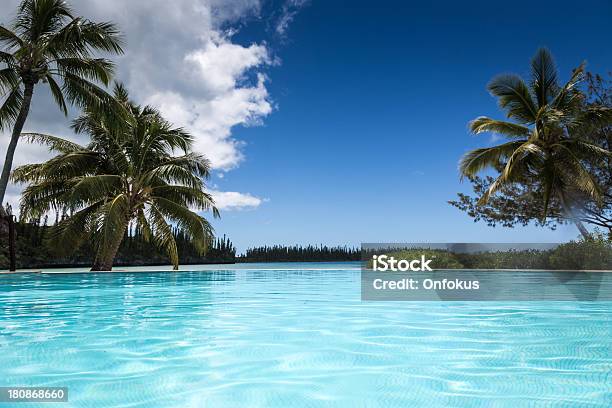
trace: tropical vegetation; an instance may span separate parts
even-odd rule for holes
[[[245,254],[237,259],[238,262],[285,262],[336,261],[359,261],[361,258],[361,252],[359,248],[348,247],[344,246],[331,247],[322,245],[318,246],[312,245],[303,246],[299,245],[288,246],[282,245],[273,245],[271,246],[265,246],[250,248],[246,250]]]
[[[484,204],[478,204],[479,199],[488,189],[495,179],[490,175],[467,177],[471,183],[474,194],[458,193],[458,198],[448,202],[473,218],[475,222],[482,221],[493,227],[499,225],[512,228],[517,225],[525,226],[531,223],[552,229],[569,221],[562,208],[553,201],[549,204],[548,215],[546,219],[542,219],[543,207],[542,191],[539,186],[530,184],[516,184],[503,187]],[[592,200],[583,203],[582,211],[576,214],[585,225],[603,229],[612,238],[612,169],[610,160],[603,163],[587,158],[585,163],[597,180],[602,189],[603,200],[599,205]],[[586,73],[583,91],[586,97],[585,104],[595,108],[612,108],[612,82],[598,74]],[[612,126],[604,124],[598,127],[590,136],[593,143],[610,151],[612,144]]]
[[[47,214],[39,219],[23,219],[20,215],[15,225],[16,233],[19,238],[16,243],[16,269],[30,269],[72,267],[90,267],[95,254],[93,243],[87,240],[78,248],[69,252],[56,250],[58,246],[54,239],[54,227],[70,215],[66,213],[60,214]],[[170,260],[167,253],[150,241],[145,240],[143,233],[131,225],[123,238],[114,262],[114,266],[135,265],[139,266],[156,265],[170,265]],[[236,249],[230,240],[224,236],[216,238],[204,255],[191,242],[191,236],[173,225],[173,235],[176,243],[181,265],[189,265],[219,263],[234,263],[236,259]],[[7,236],[0,234],[0,270],[9,268],[9,260]],[[8,205],[5,212],[12,214],[13,210]]]
[[[603,234],[596,232],[587,237],[561,244],[551,249],[503,250],[485,250],[468,252],[443,249],[414,248],[397,249],[393,251],[380,250],[371,252],[363,259],[370,259],[373,254],[387,254],[397,259],[419,259],[422,255],[431,260],[430,267],[434,269],[515,269],[524,270],[528,269],[537,270],[604,270],[608,271],[612,270],[612,242]]]
[[[154,107],[146,106],[142,107],[130,101],[127,91],[120,85],[116,85],[114,91],[115,104],[122,107],[121,114],[94,106],[86,108],[83,114],[73,121],[74,132],[90,137],[90,144],[82,145],[50,135],[31,133],[24,134],[29,140],[47,145],[57,155],[46,162],[21,166],[13,171],[14,182],[27,184],[21,199],[21,216],[26,219],[39,218],[49,211],[64,212],[70,214],[53,229],[53,242],[62,242],[58,250],[74,250],[88,240],[92,243],[95,253],[92,270],[110,270],[118,250],[129,227],[135,227],[146,241],[151,241],[166,252],[176,270],[179,262],[177,245],[172,226],[189,235],[193,245],[203,254],[213,238],[213,227],[196,211],[212,211],[214,216],[219,216],[212,197],[206,192],[203,180],[209,177],[209,161],[191,150],[193,137],[181,128],[172,127]]]
[[[362,252],[355,248],[316,246],[268,246],[252,248],[239,258],[229,240],[215,241],[212,227],[200,212],[219,214],[205,184],[211,168],[205,157],[192,151],[193,136],[165,120],[154,107],[134,104],[123,85],[116,84],[111,94],[105,89],[112,82],[114,63],[95,54],[119,54],[123,53],[121,33],[111,22],[94,22],[76,15],[64,0],[22,0],[10,26],[0,26],[0,130],[12,129],[0,180],[0,204],[4,199],[9,180],[25,185],[17,224],[12,214],[0,205],[0,266],[16,251],[23,258],[31,257],[36,247],[52,265],[92,259],[92,270],[109,270],[117,262],[170,262],[177,270],[180,258],[195,263],[213,259],[248,262],[293,261],[359,261]],[[561,84],[550,51],[540,48],[530,63],[531,78],[527,81],[516,75],[499,75],[487,85],[507,115],[507,121],[480,116],[469,124],[473,134],[492,133],[505,139],[503,143],[470,151],[460,160],[460,175],[471,182],[476,197],[461,193],[452,204],[478,221],[507,226],[536,224],[553,227],[570,221],[575,224],[585,239],[564,248],[576,254],[577,264],[585,265],[585,247],[595,254],[609,254],[607,247],[600,251],[602,235],[593,236],[585,225],[604,228],[612,238],[612,92],[607,80],[584,72],[584,64],[575,69],[567,82]],[[72,105],[82,113],[72,122],[72,130],[89,141],[81,144],[47,134],[23,132],[37,85],[45,85],[62,113],[67,116]],[[11,173],[15,150],[20,139],[45,145],[55,156],[48,161],[21,166]],[[524,258],[553,268],[555,264],[554,253],[547,257],[524,253]],[[477,266],[476,262],[440,253],[439,259],[448,259],[448,265]],[[483,264],[501,266],[499,255]],[[54,225],[47,224],[49,214],[57,214]],[[14,245],[15,230],[24,241]],[[9,245],[5,245],[4,230],[9,231]]]
[[[497,221],[511,225],[517,222],[529,223],[534,217],[543,224],[561,217],[574,223],[585,238],[590,235],[584,224],[585,219],[596,223],[610,197],[610,167],[612,156],[610,150],[608,129],[612,123],[612,109],[604,103],[590,102],[579,86],[584,79],[584,64],[575,69],[567,82],[560,85],[553,58],[547,49],[539,49],[531,62],[531,77],[528,82],[516,75],[509,74],[497,76],[488,85],[489,92],[498,99],[500,107],[506,111],[508,121],[479,117],[470,123],[470,129],[474,134],[493,133],[508,140],[498,145],[476,149],[465,154],[460,163],[461,175],[475,182],[480,195],[475,203],[469,200],[450,202],[477,219],[483,218],[493,224]],[[484,181],[476,177],[486,169],[496,172],[496,177],[489,176]],[[494,202],[493,209],[487,205]],[[514,198],[523,198],[522,202]]]
[[[15,150],[28,115],[36,86],[40,84],[46,85],[61,111],[67,116],[70,103],[82,108],[89,106],[108,109],[112,107],[109,96],[99,84],[108,85],[114,70],[114,63],[104,58],[95,58],[94,53],[99,52],[119,54],[123,52],[121,36],[114,24],[107,22],[93,22],[82,17],[75,16],[71,8],[62,0],[23,0],[18,8],[16,16],[10,27],[0,26],[0,93],[4,98],[0,111],[0,131],[12,127],[12,132],[0,178],[0,204],[4,199],[12,167]],[[0,205],[0,214],[4,211]]]

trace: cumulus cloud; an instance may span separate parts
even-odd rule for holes
[[[265,200],[259,198],[247,193],[231,192],[211,191],[213,198],[218,209],[227,211],[236,210],[254,209],[260,206]]]
[[[263,69],[274,62],[264,42],[245,45],[234,43],[227,27],[258,14],[260,10],[260,0],[158,0],[136,1],[114,0],[72,0],[76,13],[100,21],[112,20],[119,26],[126,39],[126,55],[114,58],[118,66],[117,79],[125,82],[136,102],[155,104],[169,120],[193,133],[196,140],[196,150],[209,158],[214,169],[227,170],[237,167],[244,158],[241,148],[245,144],[232,136],[232,129],[237,126],[251,126],[259,123],[273,111]],[[37,93],[36,104],[46,103],[45,112],[53,112],[43,121],[33,115],[28,119],[29,123],[43,124],[41,132],[54,127],[50,122],[65,122],[49,98],[43,102]],[[6,0],[6,9],[15,10],[19,0]],[[21,146],[17,154],[22,154]]]
[[[114,20],[126,34],[128,52],[119,61],[119,77],[124,78],[135,97],[141,102],[156,105],[169,120],[193,133],[196,140],[196,150],[208,156],[214,169],[229,170],[236,167],[244,158],[241,148],[244,144],[232,137],[232,129],[237,126],[248,126],[259,123],[272,112],[272,105],[262,70],[273,62],[268,48],[263,42],[244,45],[233,42],[232,33],[227,26],[259,13],[260,3],[256,0],[179,0],[170,2],[162,0],[124,2],[124,0],[95,0],[86,6],[97,18]]]
[[[136,102],[156,105],[171,122],[190,131],[196,139],[195,149],[209,158],[215,170],[227,171],[237,167],[244,158],[243,143],[232,135],[234,127],[259,125],[273,110],[273,104],[267,88],[268,79],[265,73],[267,67],[276,63],[268,46],[263,40],[248,44],[237,44],[231,28],[261,13],[261,0],[149,0],[143,1],[107,0],[71,0],[76,13],[98,21],[113,21],[119,26],[126,39],[126,54],[120,57],[112,57],[117,63],[117,79],[125,83]],[[76,138],[67,128],[68,122],[54,105],[51,97],[44,90],[36,94],[34,109],[26,125],[26,129]],[[41,160],[48,156],[44,149],[22,144],[17,149],[16,164]],[[278,30],[284,32],[294,17],[297,9],[306,2],[299,0],[290,0],[283,8]],[[20,0],[3,0],[4,10],[15,10]],[[255,207],[256,198],[245,194],[242,198],[247,207]],[[0,141],[0,148],[3,153],[8,142],[8,134],[3,134]],[[220,200],[238,199],[236,193],[230,193]],[[228,209],[242,206],[227,205]],[[8,16],[1,19],[4,24]]]
[[[201,89],[200,93],[180,93],[174,90],[156,92],[146,98],[146,103],[158,106],[170,121],[183,124],[196,136],[195,149],[207,155],[214,169],[229,170],[240,164],[244,157],[241,150],[242,143],[231,136],[231,129],[237,125],[250,126],[260,124],[262,119],[273,111],[265,84],[266,78],[263,73],[256,73],[255,80],[245,87],[239,84],[250,70],[271,63],[266,46],[254,44],[247,47],[231,43],[225,37],[213,36],[202,48],[185,55],[184,62],[190,71],[185,74],[194,87]],[[202,98],[202,94],[212,96],[207,98]]]

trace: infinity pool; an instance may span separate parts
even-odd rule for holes
[[[612,403],[612,302],[361,302],[360,297],[360,275],[356,264],[271,264],[218,270],[176,273],[50,274],[0,275],[0,386],[68,386],[69,401],[48,406],[101,407],[435,407],[516,407],[529,406],[564,407],[610,407]],[[19,402],[18,407],[34,406]]]

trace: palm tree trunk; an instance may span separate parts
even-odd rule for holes
[[[31,103],[34,89],[34,83],[25,83],[24,98],[19,113],[15,122],[10,142],[7,151],[5,160],[0,178],[0,215],[5,215],[3,207],[4,200],[8,184],[13,162],[14,155],[20,136],[29,113]]]
[[[574,218],[573,221],[577,228],[581,234],[583,238],[587,239],[591,237],[590,233],[588,231],[582,222],[578,219]]]
[[[560,201],[564,211],[569,218],[575,225],[581,234],[583,238],[587,239],[591,237],[591,235],[582,222],[575,214],[567,202],[564,193],[559,194]]]
[[[9,230],[9,271],[12,272],[16,271],[16,241],[15,237],[16,235],[14,217],[13,215],[8,215],[6,218],[8,222]]]
[[[123,239],[123,233],[119,239],[107,248],[102,248],[96,256],[92,267],[90,271],[111,271],[113,266],[113,262]]]

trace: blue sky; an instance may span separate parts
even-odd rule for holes
[[[398,1],[368,2],[312,1],[296,15],[284,41],[270,40],[282,62],[268,70],[271,81],[268,88],[276,107],[263,126],[235,129],[235,135],[248,144],[243,148],[247,159],[218,182],[224,189],[246,191],[268,199],[256,209],[224,213],[223,218],[215,224],[219,233],[227,233],[240,249],[253,245],[280,243],[358,244],[362,242],[422,241],[531,242],[560,241],[578,235],[572,226],[554,232],[538,228],[491,228],[472,220],[446,203],[459,191],[469,191],[469,185],[458,182],[457,163],[463,152],[490,142],[490,136],[469,136],[466,122],[480,115],[503,116],[486,90],[486,84],[494,75],[508,71],[527,75],[529,60],[540,45],[552,49],[563,79],[584,59],[591,71],[603,73],[612,68],[612,52],[609,45],[609,20],[612,15],[612,4],[604,1],[562,2],[438,2],[428,5],[411,5]],[[247,25],[237,36],[237,41],[249,42],[249,36],[261,29],[255,24]]]
[[[218,235],[227,234],[241,251],[251,246],[277,244],[358,245],[362,242],[552,242],[577,237],[573,226],[553,232],[538,228],[495,229],[475,222],[446,203],[460,191],[469,192],[469,184],[460,184],[456,165],[462,153],[490,142],[490,136],[469,136],[466,123],[479,115],[503,117],[485,86],[494,75],[508,71],[527,75],[529,60],[540,45],[553,50],[563,79],[585,59],[590,71],[603,73],[612,69],[609,22],[612,12],[612,3],[603,0],[530,2],[452,1],[418,4],[401,1],[263,0],[72,0],[75,13],[99,21],[110,20],[118,24],[126,39],[126,54],[116,60],[118,80],[125,84],[136,102],[155,105],[171,122],[190,131],[196,139],[195,150],[210,157],[215,172],[209,186],[222,211],[222,219],[213,221]],[[49,133],[86,143],[69,131],[69,118],[62,117],[45,88],[40,88],[24,130]],[[14,165],[44,160],[49,154],[41,147],[20,143]],[[9,186],[7,200],[17,209],[21,186]],[[19,0],[3,0],[7,10],[15,10]],[[0,151],[4,151],[9,139],[6,133],[0,136]]]

